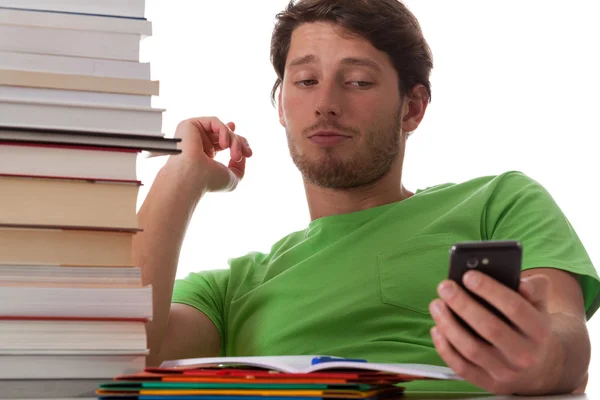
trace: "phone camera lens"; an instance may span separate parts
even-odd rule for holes
[[[468,268],[472,268],[470,269],[476,268],[479,264],[479,260],[475,258],[474,258],[467,260],[466,264]]]

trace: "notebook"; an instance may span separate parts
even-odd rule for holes
[[[419,364],[383,363],[374,363],[363,360],[320,355],[308,355],[306,356],[262,356],[240,357],[221,357],[172,360],[166,361],[161,364],[159,370],[228,367],[245,367],[258,368],[292,374],[302,374],[325,371],[345,369],[356,370],[365,370],[398,374],[426,378],[456,380],[463,380],[447,367]]]

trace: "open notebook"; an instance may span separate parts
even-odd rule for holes
[[[220,400],[309,400],[348,399],[374,400],[386,398],[397,398],[403,394],[405,388],[399,384],[421,379],[432,380],[460,380],[451,369],[432,365],[370,363],[365,360],[316,355],[310,356],[227,357],[175,360],[163,362],[159,367],[149,367],[136,374],[118,376],[112,381],[100,385],[96,392],[99,399],[104,400],[122,399],[133,400],[175,399]]]
[[[258,368],[292,374],[303,374],[321,371],[342,370],[364,370],[391,373],[412,376],[416,378],[427,378],[453,380],[463,380],[448,367],[420,364],[374,363],[363,360],[317,355],[308,355],[304,356],[263,356],[241,357],[222,357],[187,359],[165,361],[160,365],[160,369],[181,369],[226,367],[241,368]]]

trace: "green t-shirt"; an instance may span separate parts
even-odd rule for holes
[[[403,201],[347,214],[325,217],[312,221],[305,230],[290,234],[275,244],[268,255],[256,252],[228,261],[231,268],[190,274],[187,278],[176,281],[172,302],[190,305],[205,313],[214,323],[221,336],[221,356],[280,355],[328,355],[366,359],[376,362],[418,363],[445,365],[435,350],[429,332],[434,323],[428,311],[429,303],[435,298],[438,283],[447,278],[450,247],[456,242],[480,240],[520,240],[523,245],[523,268],[552,267],[576,273],[584,295],[587,318],[591,317],[600,304],[600,280],[582,244],[568,221],[550,195],[540,184],[520,172],[509,172],[498,176],[482,177],[458,184],[445,184],[418,191],[411,197]],[[466,382],[418,381],[406,384],[407,390],[459,391],[481,391]]]

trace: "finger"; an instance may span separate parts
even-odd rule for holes
[[[217,149],[217,147],[210,138],[209,135],[203,134],[201,132],[200,136],[202,141],[202,147],[205,153],[208,157],[213,158],[217,155],[215,154],[221,149]]]
[[[220,148],[219,139],[220,137],[219,132],[208,132],[207,134],[213,144],[217,144]]]
[[[464,284],[468,289],[488,302],[505,316],[522,332],[531,338],[545,337],[545,333],[544,329],[546,321],[542,313],[532,304],[518,292],[516,292],[490,277],[476,271],[469,271],[464,278]]]
[[[493,346],[482,341],[471,334],[460,324],[441,300],[435,300],[431,305],[431,312],[437,325],[439,330],[458,353],[464,358],[473,364],[480,367],[497,380],[502,381],[506,381],[516,378],[516,371],[504,361],[504,357],[499,357]]]
[[[229,127],[224,124],[222,124],[214,131],[217,131],[219,135],[219,144],[222,149],[226,149],[231,147],[232,142],[231,137],[233,133]]]
[[[219,152],[225,150],[221,145],[218,133],[212,133],[208,134],[208,138],[209,137],[213,147],[214,147],[215,151],[215,152]]]
[[[547,302],[550,282],[548,278],[542,275],[538,275],[521,279],[521,283],[519,288],[519,292],[524,297],[540,311],[547,311]]]
[[[519,366],[530,365],[532,358],[530,351],[534,349],[530,340],[483,306],[453,281],[446,281],[441,283],[438,289],[440,295],[447,305],[477,333],[495,347],[513,364]],[[446,320],[449,326],[458,326],[460,334],[465,330],[458,322],[450,312],[443,312],[447,309],[442,301],[441,315],[435,318]]]
[[[244,157],[251,157],[253,152],[252,151],[246,138],[243,137],[239,135],[236,136],[240,139],[242,146],[242,152]],[[226,125],[230,128],[232,132],[234,132],[236,127],[235,123],[233,122],[228,122]]]
[[[237,162],[239,162],[244,158],[243,151],[243,146],[241,141],[238,135],[237,135],[232,131],[230,131],[230,155],[231,159]]]
[[[214,158],[216,152],[222,150],[214,142],[211,138],[212,131],[210,129],[210,124],[207,118],[193,118],[183,121],[178,125],[178,132],[181,132],[185,137],[196,138],[199,136],[202,146],[202,148],[207,156]]]
[[[211,121],[206,121],[206,123],[202,123],[200,120],[199,128],[203,133],[203,144],[207,154],[212,158],[219,152],[224,150],[227,147],[223,147],[219,139],[221,135],[222,127],[217,118],[211,118]]]
[[[227,124],[222,123],[218,118],[211,117],[199,120],[199,121],[207,135],[210,137],[216,152],[229,148],[230,150],[230,157],[237,162],[239,162],[243,156],[242,145],[240,141],[231,128],[235,129],[235,125],[232,121]]]
[[[241,147],[240,145],[240,147],[242,154],[243,157],[249,157],[253,154],[248,144],[247,140],[239,135],[236,135],[238,140],[240,140]],[[230,128],[231,132],[235,132],[236,126],[234,122],[228,122],[226,125]]]
[[[243,156],[240,161],[235,161],[231,159],[228,165],[228,167],[234,174],[237,179],[237,180],[241,180],[244,176],[245,172],[246,159]]]
[[[229,127],[224,124],[216,117],[207,117],[205,118],[199,118],[190,120],[199,130],[209,137],[211,142],[215,145],[215,150],[218,151],[229,148],[229,135],[230,131]]]
[[[242,143],[243,146],[242,149],[244,157],[251,157],[253,153],[251,148],[250,147],[248,142],[247,139],[242,136],[238,135],[238,137]]]
[[[483,370],[462,357],[458,354],[438,327],[433,327],[431,330],[431,334],[435,348],[440,356],[449,367],[459,376],[479,387],[486,389],[491,386],[491,377]]]

